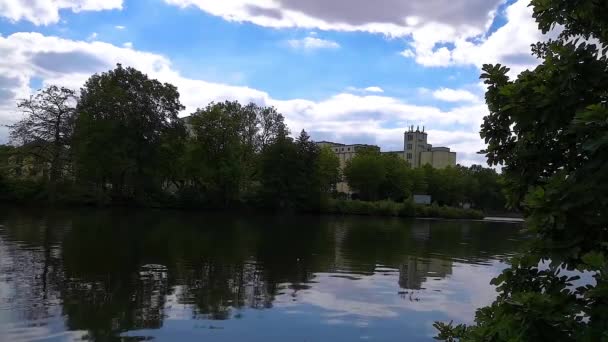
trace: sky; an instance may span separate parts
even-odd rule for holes
[[[430,144],[449,147],[458,153],[458,164],[485,164],[485,157],[476,153],[485,146],[478,132],[487,110],[484,100],[485,88],[479,77],[482,64],[500,63],[511,68],[510,77],[539,63],[530,53],[530,44],[546,39],[536,27],[528,0],[221,0],[0,0],[0,144],[8,141],[7,125],[23,117],[16,107],[17,100],[28,97],[40,88],[54,84],[78,90],[90,75],[112,69],[117,63],[137,68],[152,77],[176,85],[186,108],[181,117],[213,101],[235,100],[276,107],[285,117],[292,134],[297,135],[303,128],[316,140],[376,144],[384,150],[403,150],[403,133],[409,125],[425,127]]]

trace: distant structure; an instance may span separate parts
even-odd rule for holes
[[[440,169],[456,165],[456,152],[451,152],[449,147],[433,147],[427,140],[428,136],[423,127],[421,131],[418,126],[415,130],[412,124],[404,134],[404,151],[393,151],[381,152],[384,154],[394,154],[407,161],[411,167],[416,168],[429,164],[434,168]],[[374,145],[360,144],[353,144],[349,145],[326,141],[320,141],[316,143],[319,146],[327,146],[331,148],[338,157],[340,161],[340,168],[343,169],[348,161],[352,159],[357,153],[363,149],[373,149],[379,152],[380,148]],[[337,184],[337,192],[351,193],[351,192],[346,182],[341,182]]]
[[[338,157],[340,161],[340,169],[343,170],[346,165],[347,161],[351,160],[356,154],[362,150],[367,150],[372,149],[380,152],[380,148],[374,145],[360,144],[355,144],[349,145],[338,143],[326,141],[320,141],[315,143],[322,147],[329,146]],[[337,192],[350,193],[351,191],[346,182],[339,182],[336,186]]]
[[[418,126],[415,131],[412,124],[404,134],[404,159],[413,167],[420,167],[427,164],[431,165],[434,168],[443,168],[456,165],[456,152],[451,152],[449,147],[434,147],[430,144],[428,144],[427,139],[428,136],[423,127],[421,132]]]

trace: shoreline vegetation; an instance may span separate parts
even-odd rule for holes
[[[275,108],[251,103],[243,105],[237,101],[211,103],[183,118],[177,117],[184,109],[175,86],[150,78],[136,69],[118,64],[115,69],[91,76],[79,91],[50,85],[17,104],[24,117],[9,127],[11,145],[0,145],[0,200],[13,203],[32,204],[144,207],[201,210],[253,210],[269,212],[452,218],[482,218],[481,211],[504,211],[506,200],[502,176],[492,169],[476,165],[468,167],[458,165],[436,170],[429,165],[412,169],[406,160],[396,154],[382,154],[378,149],[363,149],[343,165],[331,148],[315,143],[304,130],[292,137],[283,117]],[[411,201],[417,194],[431,196],[431,206],[414,205]],[[337,183],[347,183],[352,194],[339,193]]]
[[[103,204],[86,195],[80,194],[63,192],[57,196],[54,203],[49,203],[45,183],[32,181],[16,181],[7,187],[6,183],[0,185],[0,203],[6,203],[19,206],[28,206],[32,205],[65,208],[88,207],[111,207],[126,208],[130,207],[141,208],[191,211],[195,210],[206,211],[225,210],[251,212],[274,212],[271,208],[260,207],[260,203],[243,203],[235,204],[230,208],[195,206],[182,204],[176,197],[166,196],[160,201],[139,204],[131,202],[120,203],[110,202]],[[468,209],[446,206],[441,206],[435,203],[431,205],[416,204],[409,200],[398,202],[388,200],[372,201],[353,200],[329,198],[325,200],[314,210],[288,211],[310,214],[348,216],[397,217],[408,218],[467,219],[479,220],[485,217],[484,213],[480,210]]]
[[[321,212],[327,214],[344,215],[373,216],[385,216],[415,218],[430,218],[453,219],[484,219],[484,214],[478,210],[435,205],[425,205],[415,204],[410,201],[405,201],[400,203],[391,201],[384,201],[368,202],[357,200],[345,200],[333,199],[328,201],[328,205]]]

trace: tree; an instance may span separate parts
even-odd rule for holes
[[[380,187],[386,180],[386,169],[379,152],[373,151],[364,151],[360,152],[347,162],[343,172],[346,180],[349,186],[358,193],[361,198],[368,200],[376,200],[380,198]]]
[[[248,178],[246,174],[251,165],[251,154],[254,150],[255,128],[255,123],[251,123],[255,118],[250,118],[251,112],[246,110],[237,102],[227,102],[221,103],[211,103],[204,109],[199,109],[191,115],[191,123],[194,131],[191,161],[192,176],[200,191],[206,192],[210,197],[210,201],[215,201],[224,206],[228,206],[232,202],[238,200],[243,182]]]
[[[380,156],[386,172],[386,176],[384,181],[380,186],[380,191],[383,197],[391,200],[400,201],[410,196],[413,185],[413,181],[409,176],[409,165],[405,160],[394,154],[385,154]]]
[[[319,148],[310,138],[311,137],[303,129],[295,142],[297,157],[296,162],[297,168],[294,177],[294,193],[296,200],[296,208],[303,210],[311,210],[319,208],[321,197],[321,181],[319,172],[318,174]]]
[[[285,209],[293,208],[294,204],[292,201],[294,194],[294,179],[292,178],[297,172],[297,161],[298,155],[296,146],[286,130],[280,130],[276,139],[270,144],[264,147],[261,157],[261,173],[260,177],[261,185],[260,196],[264,206],[272,208]]]
[[[101,188],[104,193],[109,184],[114,198],[143,200],[145,194],[153,193],[161,187],[162,179],[158,172],[159,166],[159,155],[164,135],[173,132],[185,134],[182,121],[176,116],[184,108],[179,101],[179,94],[175,86],[152,79],[134,68],[123,68],[119,63],[114,70],[91,76],[81,90],[81,97],[77,109],[78,115],[75,134],[76,160],[80,179],[91,182]]]
[[[490,164],[502,164],[509,204],[514,207],[522,207],[526,213],[526,228],[536,236],[524,254],[512,260],[512,265],[492,282],[498,286],[499,296],[491,306],[478,310],[475,326],[437,324],[440,339],[474,341],[517,340],[602,341],[608,339],[608,215],[608,138],[608,61],[605,54],[608,43],[608,5],[605,1],[533,0],[534,16],[544,33],[559,24],[565,27],[558,40],[535,44],[533,51],[543,62],[532,71],[524,71],[513,81],[507,75],[509,69],[501,65],[484,65],[481,77],[488,86],[486,98],[490,114],[484,118],[481,134],[488,144],[485,154]],[[595,39],[604,47],[603,54],[598,45],[582,42],[576,38]],[[575,283],[587,271],[587,279],[581,286]]]
[[[257,141],[257,151],[261,151],[265,147],[270,144],[283,132],[287,131],[287,128],[284,122],[284,118],[282,114],[278,113],[274,107],[262,107],[252,104],[254,110],[257,118],[256,123],[259,133]]]
[[[77,98],[73,90],[53,85],[42,89],[28,99],[19,101],[18,106],[25,116],[21,121],[9,126],[11,141],[25,147],[20,150],[50,165],[49,180],[49,200],[54,201],[57,183],[61,178],[65,166],[69,165],[67,162],[73,130],[75,107]]]
[[[336,191],[336,184],[341,180],[340,165],[340,160],[330,147],[324,146],[319,151],[317,163],[317,171],[320,184],[320,189],[322,193],[328,195]]]
[[[199,109],[191,115],[189,120],[193,134],[188,145],[186,156],[187,163],[186,167],[188,176],[195,186],[195,190],[205,194],[209,202],[226,207],[250,195],[253,191],[259,171],[259,153],[277,138],[279,131],[285,129],[282,115],[278,114],[273,107],[261,107],[252,103],[245,106],[236,101],[227,101],[222,103],[212,103],[203,109]]]

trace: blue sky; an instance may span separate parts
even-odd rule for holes
[[[426,126],[431,144],[448,146],[459,153],[458,162],[466,165],[483,162],[483,157],[474,154],[484,146],[477,132],[487,109],[483,102],[483,88],[478,78],[482,63],[504,63],[512,68],[511,76],[538,63],[530,54],[529,45],[543,38],[537,29],[525,0],[446,0],[422,1],[381,0],[376,2],[361,0],[228,0],[0,0],[0,51],[5,57],[0,63],[0,124],[12,123],[21,117],[15,106],[17,100],[48,84],[58,84],[78,89],[90,74],[107,70],[117,63],[133,66],[156,78],[176,85],[187,108],[183,115],[210,102],[229,99],[275,106],[284,114],[293,133],[305,128],[315,139],[327,139],[347,143],[376,143],[386,150],[402,149],[402,134],[408,124]],[[0,142],[7,142],[7,129],[0,129]]]

